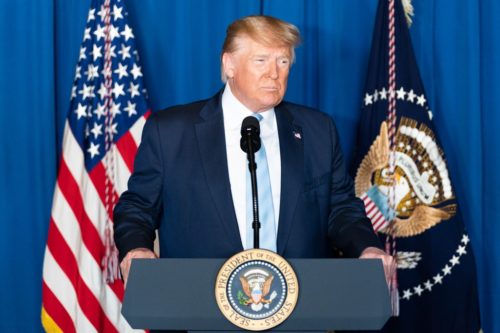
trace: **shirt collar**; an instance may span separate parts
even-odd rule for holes
[[[240,130],[243,119],[254,114],[250,109],[249,109],[235,97],[230,88],[229,84],[226,84],[222,97],[222,106],[224,121],[226,128],[232,130]],[[263,124],[269,123],[269,122],[274,116],[274,108],[258,113],[264,117],[260,122]]]

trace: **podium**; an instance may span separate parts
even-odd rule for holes
[[[285,322],[271,330],[278,332],[315,332],[331,330],[380,330],[391,315],[389,292],[385,279],[381,261],[376,259],[289,259],[288,261],[296,272],[299,284],[299,296],[297,304],[291,315]],[[170,330],[184,330],[195,332],[225,331],[234,332],[244,332],[224,318],[218,307],[214,293],[217,273],[227,259],[134,259],[132,263],[122,309],[122,313],[132,327],[139,329]]]

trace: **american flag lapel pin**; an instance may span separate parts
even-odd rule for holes
[[[293,130],[293,134],[295,138],[295,139],[300,140],[302,140],[302,136],[301,132],[297,130]]]

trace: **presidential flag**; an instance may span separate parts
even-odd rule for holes
[[[131,332],[132,330],[120,312],[124,291],[123,284],[118,275],[118,259],[112,233],[112,211],[119,195],[126,189],[127,181],[133,169],[133,161],[140,139],[143,126],[149,113],[143,79],[133,32],[127,21],[127,13],[122,0],[93,0],[88,16],[71,95],[71,99],[64,130],[62,154],[56,183],[43,268],[42,299],[42,324],[47,332]]]
[[[422,83],[412,47],[408,26],[408,11],[404,11],[401,0],[380,0],[375,24],[367,79],[358,131],[358,139],[353,166],[356,194],[364,200],[367,214],[389,252],[397,257],[397,285],[399,292],[399,316],[391,318],[383,330],[387,332],[478,332],[480,327],[476,284],[475,265],[469,238],[464,228],[446,159],[435,128],[432,122],[433,114]],[[442,108],[436,112],[454,112]]]

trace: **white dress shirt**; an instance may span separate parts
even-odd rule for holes
[[[248,169],[248,162],[245,153],[240,149],[241,129],[241,125],[244,118],[253,114],[250,110],[239,101],[233,94],[228,84],[226,84],[222,97],[222,105],[229,177],[231,188],[232,197],[241,238],[244,249],[252,248],[253,244],[246,244],[246,224],[247,226],[246,214],[247,204],[252,204],[246,202],[246,173]],[[275,219],[276,235],[278,228],[278,221],[280,206],[281,178],[281,165],[279,139],[276,118],[274,108],[259,113],[264,117],[260,122],[261,143],[265,147],[271,184]]]

